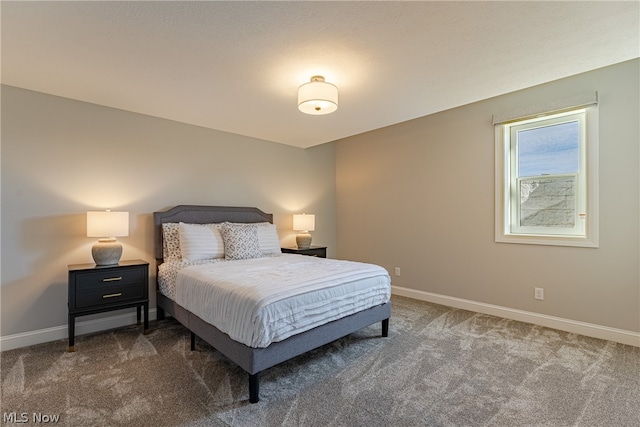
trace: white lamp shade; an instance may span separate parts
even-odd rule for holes
[[[87,236],[90,237],[100,237],[98,238],[129,236],[129,212],[97,211],[87,211]]]
[[[293,214],[293,229],[296,231],[313,231],[315,228],[315,215],[311,214]]]
[[[314,76],[309,83],[304,84],[298,88],[298,107],[301,112],[313,115],[320,115],[332,113],[338,109],[338,89],[335,85],[325,82],[323,77],[319,76]]]

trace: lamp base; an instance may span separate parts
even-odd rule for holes
[[[122,245],[114,239],[100,239],[92,248],[92,254],[95,264],[99,266],[118,264],[122,254]]]
[[[300,233],[296,235],[296,243],[298,248],[301,249],[309,249],[311,244],[312,238],[310,234],[308,233]]]

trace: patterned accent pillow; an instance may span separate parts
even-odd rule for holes
[[[222,227],[221,232],[224,241],[225,255],[225,260],[236,260],[262,257],[262,253],[260,249],[258,234],[258,226],[254,223],[231,223],[225,222]]]
[[[181,254],[179,242],[179,223],[162,223],[163,239],[163,260],[166,262],[170,261],[181,260]]]

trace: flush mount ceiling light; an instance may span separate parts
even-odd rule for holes
[[[301,112],[313,115],[322,115],[331,113],[337,110],[338,106],[338,89],[335,85],[325,82],[324,76],[312,76],[309,83],[302,84],[298,90],[298,107]]]

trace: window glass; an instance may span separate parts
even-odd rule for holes
[[[579,125],[577,120],[569,122],[519,131],[517,136],[518,146],[518,173],[519,177],[551,174],[577,173],[579,169]]]

